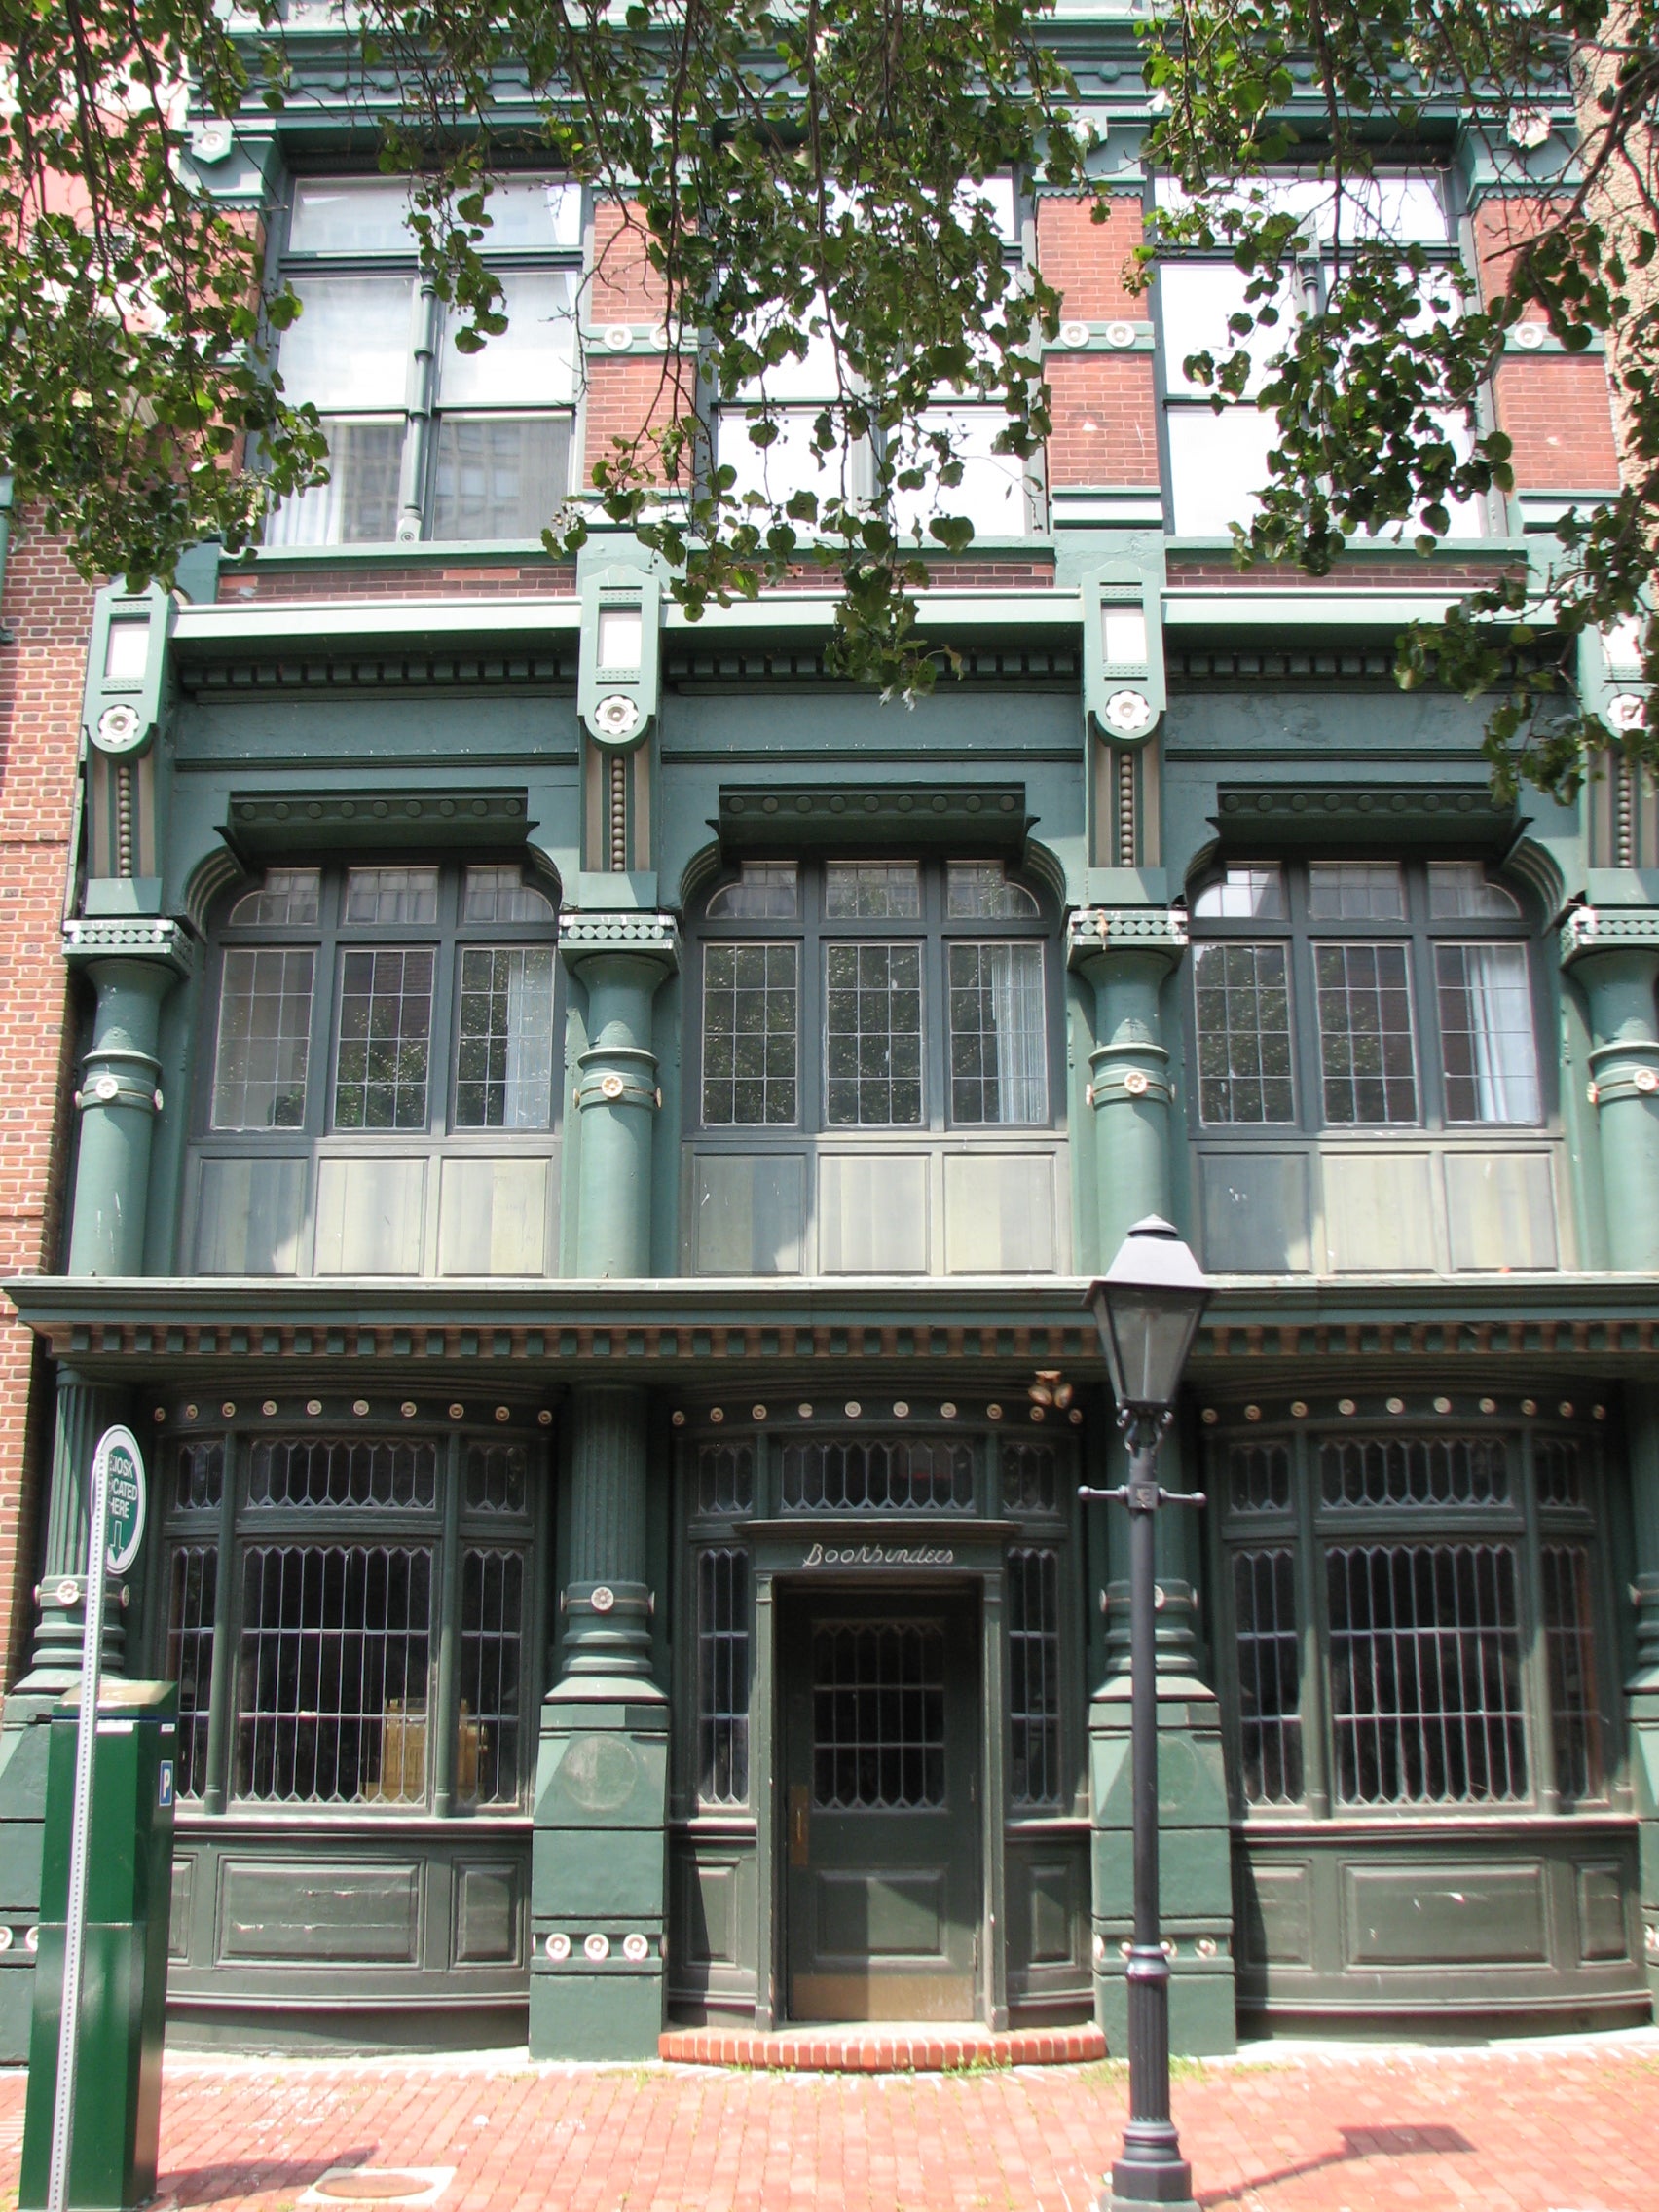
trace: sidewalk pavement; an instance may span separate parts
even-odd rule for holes
[[[441,2212],[1088,2212],[1117,2143],[1125,2108],[1125,2075],[1113,2064],[886,2077],[749,2074],[679,2067],[535,2067],[504,2057],[371,2062],[215,2061],[174,2053],[166,2066],[159,2206],[323,2211],[329,2204],[430,2206]],[[1659,2212],[1659,2030],[1466,2050],[1262,2046],[1238,2059],[1177,2068],[1175,2117],[1207,2212]],[[15,2205],[24,2078],[0,2075],[0,2193]]]

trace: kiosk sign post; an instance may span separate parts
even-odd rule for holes
[[[88,1852],[92,1807],[93,1760],[97,1730],[106,1573],[124,1574],[135,1561],[143,1536],[147,1482],[138,1443],[129,1430],[117,1426],[103,1432],[94,1451],[90,1479],[88,1567],[85,1596],[83,1657],[69,1863],[57,2072],[54,2106],[48,2195],[49,2212],[66,2212],[72,2142],[88,1883]]]

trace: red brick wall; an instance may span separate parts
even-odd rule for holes
[[[594,227],[594,264],[591,276],[587,320],[595,325],[648,322],[661,317],[668,298],[662,280],[649,264],[637,209],[632,220],[622,206],[607,202],[596,208]]]
[[[1065,315],[1086,320],[1124,318],[1145,321],[1151,313],[1146,295],[1131,294],[1124,281],[1131,256],[1142,238],[1142,204],[1139,197],[1114,197],[1106,222],[1094,223],[1088,203],[1044,197],[1037,203],[1037,259],[1043,275],[1064,294]]]
[[[1620,481],[1606,368],[1604,357],[1557,354],[1532,357],[1506,355],[1494,378],[1498,424],[1514,442],[1513,467],[1518,491],[1614,491]]]
[[[1053,486],[1157,486],[1159,479],[1153,361],[1150,355],[1050,354],[1045,365],[1052,398],[1052,428],[1048,447],[1050,483]]]
[[[689,364],[675,365],[664,355],[611,357],[589,354],[586,385],[583,481],[592,484],[595,461],[615,457],[614,438],[633,439],[644,429],[653,429],[670,422],[681,403],[689,408]],[[653,481],[660,480],[652,466],[654,450],[646,446],[637,458]]]
[[[7,1075],[0,1115],[0,1280],[52,1269],[56,1263],[61,1171],[67,1137],[67,982],[59,937],[92,592],[77,577],[55,543],[22,530],[13,537],[0,600],[0,618],[17,642],[0,647],[0,1063]],[[8,1303],[0,1299],[0,1649],[9,1682],[19,1672],[34,1620],[30,1596],[39,1487],[47,1477],[51,1416],[31,1340]]]

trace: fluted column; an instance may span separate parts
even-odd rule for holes
[[[1629,1460],[1634,1547],[1630,1584],[1636,1610],[1635,1669],[1624,1685],[1630,1754],[1629,1766],[1642,1836],[1639,1857],[1643,1948],[1650,1989],[1659,2002],[1659,1793],[1654,1778],[1659,1775],[1659,1384],[1631,1384],[1624,1392],[1625,1426]]]
[[[561,920],[561,947],[568,966],[583,984],[588,998],[587,1046],[578,1057],[574,1103],[579,1116],[575,1272],[586,1278],[637,1279],[650,1273],[652,1153],[660,1097],[652,1040],[652,1004],[656,991],[678,967],[679,933],[672,917],[656,913],[566,913]]]
[[[570,1568],[565,1587],[566,1619],[563,1677],[556,1696],[652,1699],[663,1694],[650,1677],[650,1595],[646,1581],[646,1400],[645,1392],[623,1386],[588,1385],[573,1392],[568,1417],[572,1449]]]
[[[158,1045],[162,1003],[191,963],[190,943],[177,924],[167,919],[83,919],[66,925],[66,957],[90,978],[95,994],[92,1041],[84,1058],[76,1099],[80,1123],[68,1263],[71,1275],[135,1275],[142,1272],[153,1130],[164,1104]]]
[[[1648,908],[1577,908],[1562,932],[1562,960],[1585,994],[1592,1034],[1590,1096],[1597,1110],[1609,1264],[1620,1271],[1659,1271],[1659,1024],[1656,1020],[1655,987],[1659,980],[1659,910]]]
[[[1131,1224],[1149,1214],[1170,1211],[1170,1054],[1163,1043],[1160,1000],[1164,981],[1187,945],[1185,917],[1161,908],[1110,910],[1093,908],[1075,911],[1067,927],[1068,964],[1092,985],[1095,1003],[1088,1097],[1093,1125],[1098,1265],[1105,1268]]]

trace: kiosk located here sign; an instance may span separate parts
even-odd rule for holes
[[[124,1575],[135,1562],[142,1540],[146,1512],[146,1480],[142,1457],[135,1438],[128,1429],[117,1426],[104,1431],[97,1444],[96,1456],[104,1463],[108,1537],[107,1566],[112,1574]]]

